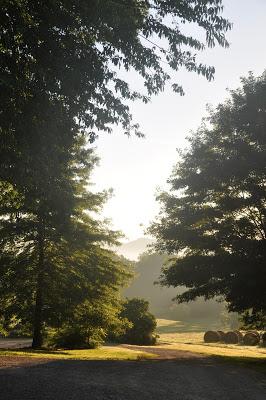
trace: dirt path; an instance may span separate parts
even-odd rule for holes
[[[139,346],[123,344],[118,347],[125,348],[132,350],[141,351],[154,354],[159,357],[157,358],[160,359],[164,360],[177,359],[181,360],[192,359],[200,359],[208,357],[209,356],[198,353],[194,353],[189,351],[185,351],[173,349],[162,348],[154,346]]]
[[[266,400],[266,376],[258,372],[228,363],[221,363],[214,359],[185,352],[180,352],[178,358],[165,360],[137,361],[85,361],[65,360],[55,361],[49,360],[41,361],[35,360],[25,364],[25,360],[19,364],[15,363],[4,366],[0,371],[1,400],[153,400]],[[167,355],[172,358],[173,353]]]

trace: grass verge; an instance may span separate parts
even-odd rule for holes
[[[38,350],[28,349],[4,350],[0,350],[0,356],[6,356],[8,357],[13,356],[34,357],[46,359],[58,359],[89,360],[135,360],[157,358],[154,354],[149,353],[140,351],[135,351],[127,349],[123,349],[109,346],[105,346],[98,349],[70,350]]]

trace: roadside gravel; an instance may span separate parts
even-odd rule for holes
[[[41,360],[35,359],[27,360],[20,357],[8,357],[10,360],[8,365],[2,365],[0,372],[0,400],[154,400],[266,400],[266,375],[238,365],[223,363],[209,357],[185,355],[180,353],[180,358],[176,353],[174,359],[137,361],[86,361],[64,360]]]

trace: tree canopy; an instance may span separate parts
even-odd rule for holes
[[[216,296],[223,296],[228,303],[231,311],[243,312],[247,310],[254,315],[265,315],[266,308],[266,272],[265,268],[266,246],[266,140],[265,132],[266,126],[266,72],[260,77],[256,78],[251,74],[242,80],[242,86],[238,89],[230,92],[230,98],[210,113],[209,117],[189,140],[190,146],[187,150],[180,152],[179,159],[169,180],[171,191],[160,194],[158,198],[162,206],[159,218],[150,226],[150,231],[157,239],[156,248],[171,255],[168,266],[163,269],[161,279],[162,285],[186,286],[187,290],[176,298],[181,302],[192,300],[199,296],[203,296],[207,299]]]
[[[112,124],[121,123],[126,134],[132,130],[139,134],[138,126],[132,123],[132,117],[126,100],[142,99],[145,103],[150,96],[163,90],[166,82],[170,77],[165,67],[166,62],[174,71],[182,67],[190,71],[194,71],[211,79],[214,73],[214,68],[197,63],[195,53],[216,44],[228,46],[224,33],[232,26],[221,14],[223,9],[221,0],[190,0],[186,1],[110,0],[70,1],[62,0],[33,2],[28,0],[18,1],[4,0],[1,5],[0,20],[2,27],[0,37],[2,62],[0,67],[1,81],[1,126],[4,132],[9,131],[19,136],[39,129],[44,117],[37,121],[31,110],[48,113],[51,103],[56,111],[50,116],[55,124],[60,115],[70,130],[77,126],[82,131],[86,130],[93,141],[98,131],[110,131]],[[126,81],[119,73],[119,69],[127,71],[134,70],[142,77],[146,93],[139,93],[130,88]],[[205,43],[183,32],[182,25],[187,23],[197,24],[206,34]],[[172,89],[183,94],[181,85],[174,81]],[[46,114],[45,121],[50,118]]]

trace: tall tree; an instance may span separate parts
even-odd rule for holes
[[[59,237],[63,230],[67,230],[71,222],[71,217],[75,209],[76,184],[75,182],[77,169],[76,165],[80,165],[80,169],[89,167],[91,158],[81,157],[81,150],[78,145],[78,138],[70,150],[61,141],[62,137],[58,134],[55,139],[51,137],[53,130],[48,135],[41,137],[30,144],[26,142],[23,148],[17,147],[14,153],[21,168],[19,172],[10,166],[2,181],[0,192],[2,199],[0,211],[1,219],[1,235],[2,253],[5,259],[8,253],[10,261],[6,264],[2,260],[1,267],[12,265],[17,267],[17,272],[22,274],[20,279],[21,291],[17,291],[16,296],[25,296],[27,292],[23,293],[23,285],[29,282],[27,275],[23,275],[27,270],[27,264],[33,269],[32,273],[36,279],[36,291],[34,290],[35,303],[34,344],[41,343],[41,334],[43,299],[43,290],[46,258],[45,253],[46,242],[51,237]],[[17,282],[10,282],[11,288],[17,286]],[[18,264],[22,260],[22,265]]]
[[[242,87],[231,92],[231,97],[224,104],[220,104],[216,110],[210,112],[209,118],[190,139],[190,148],[182,153],[170,179],[171,192],[161,193],[158,199],[162,205],[161,214],[151,226],[150,231],[157,239],[156,248],[172,255],[168,267],[163,269],[161,279],[162,284],[176,286],[183,285],[187,287],[187,291],[176,297],[180,302],[192,300],[199,296],[203,296],[207,299],[216,296],[223,296],[229,304],[230,311],[243,312],[247,309],[253,315],[262,316],[266,311],[266,272],[265,268],[266,252],[266,123],[266,72],[260,77],[256,78],[251,74],[242,80]]]
[[[34,179],[32,186],[27,185],[27,191],[19,192],[11,184],[2,183],[0,194],[1,196],[0,239],[1,243],[0,262],[1,277],[0,292],[1,313],[7,322],[15,316],[25,325],[32,327],[33,333],[33,347],[38,347],[42,345],[45,326],[58,328],[74,317],[78,305],[84,310],[94,308],[102,311],[98,318],[104,314],[104,310],[109,310],[108,320],[112,321],[111,316],[119,313],[119,289],[131,275],[128,268],[109,251],[105,250],[104,246],[116,243],[119,234],[108,230],[106,226],[92,217],[92,212],[99,211],[108,194],[104,192],[94,194],[88,190],[89,176],[94,165],[97,160],[90,149],[84,150],[84,139],[80,137],[72,149],[72,158],[68,163],[54,162],[57,172],[54,177],[50,176],[49,186],[47,179],[43,180],[43,191],[37,191],[34,185]],[[81,305],[87,301],[87,308]]]

